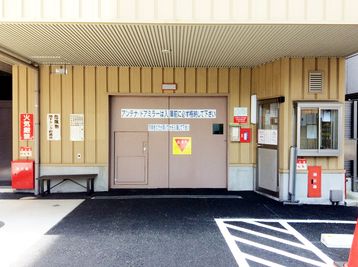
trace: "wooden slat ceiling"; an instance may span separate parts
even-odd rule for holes
[[[354,25],[194,25],[162,24],[105,24],[27,23],[0,23],[0,46],[14,52],[39,64],[65,64],[121,66],[164,67],[250,67],[282,57],[307,56],[346,56],[358,51],[358,27]],[[163,53],[163,48],[171,51]]]

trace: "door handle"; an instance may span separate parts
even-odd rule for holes
[[[143,153],[146,153],[147,151],[147,142],[143,142]]]

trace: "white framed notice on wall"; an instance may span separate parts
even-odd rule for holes
[[[60,114],[47,114],[47,140],[52,141],[57,141],[61,140],[61,119]]]
[[[84,141],[84,114],[70,114],[70,140],[73,141]]]

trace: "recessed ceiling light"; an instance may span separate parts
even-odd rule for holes
[[[164,53],[170,53],[171,51],[171,49],[162,49],[161,52]]]

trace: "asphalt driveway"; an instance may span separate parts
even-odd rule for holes
[[[316,266],[326,266],[319,254],[308,255],[312,249],[311,244],[333,261],[345,261],[348,257],[349,249],[328,249],[319,242],[320,233],[353,233],[354,223],[358,216],[358,208],[338,206],[305,206],[285,205],[251,192],[242,192],[237,195],[193,197],[167,197],[117,198],[113,196],[102,196],[92,199],[87,199],[50,230],[33,246],[18,259],[16,266],[217,266],[237,266],[237,260],[227,238],[223,234],[215,219],[230,219],[231,226],[227,232],[236,239],[236,244],[240,250],[252,256],[247,261],[250,266],[264,266],[263,263],[251,259],[259,258],[266,262],[275,262],[284,266]],[[298,233],[286,239],[294,246],[289,247],[280,235],[284,235],[287,227],[294,229]],[[275,249],[266,249],[252,244],[264,244]],[[307,242],[300,240],[294,240],[301,234]],[[243,242],[247,237],[252,238],[251,243]],[[307,220],[316,220],[309,223]],[[260,236],[255,235],[259,232]]]

